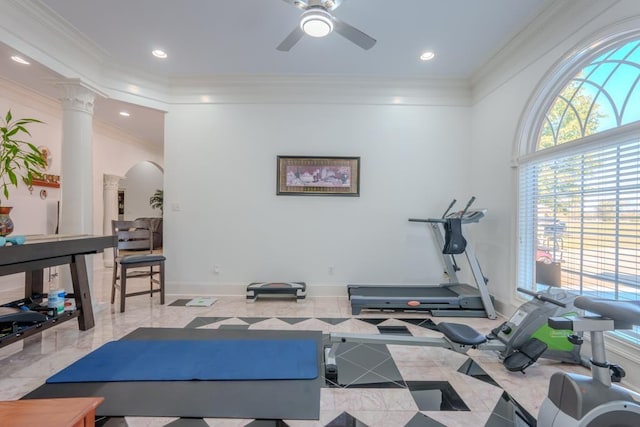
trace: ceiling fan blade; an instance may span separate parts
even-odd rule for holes
[[[334,25],[334,30],[339,34],[364,49],[367,50],[371,48],[375,45],[377,41],[363,32],[352,26],[342,21],[335,17],[333,17]]]
[[[298,24],[294,29],[277,47],[277,50],[285,52],[290,50],[305,34]]]

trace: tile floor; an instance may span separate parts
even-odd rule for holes
[[[465,355],[438,348],[427,348],[392,345],[344,345],[340,347],[338,385],[329,382],[321,391],[320,419],[316,421],[284,420],[147,418],[138,417],[114,418],[97,423],[103,426],[157,427],[164,426],[383,426],[526,426],[535,424],[534,418],[545,395],[550,375],[559,369],[588,374],[585,368],[541,360],[527,370],[527,374],[508,372],[494,353],[474,350]],[[244,297],[221,296],[211,307],[187,307],[179,303],[186,296],[168,295],[166,305],[160,306],[158,297],[140,296],[127,298],[126,313],[118,313],[109,303],[110,270],[95,271],[93,295],[96,327],[88,331],[79,331],[75,319],[19,342],[0,349],[0,400],[18,399],[43,384],[47,378],[108,341],[116,340],[140,327],[175,327],[272,329],[285,330],[320,330],[326,333],[337,332],[411,334],[415,336],[440,336],[437,332],[421,326],[419,320],[430,317],[424,313],[365,311],[360,315],[352,316],[347,298],[310,297],[300,302],[290,299],[259,299],[254,303],[247,303]],[[504,320],[433,318],[435,322],[452,321],[470,324],[480,332],[487,333]],[[0,294],[0,302],[21,298],[21,279],[18,275],[15,287],[4,287]]]

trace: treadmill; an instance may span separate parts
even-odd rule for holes
[[[348,284],[348,294],[353,315],[359,315],[363,309],[419,311],[428,311],[433,317],[485,317],[496,320],[497,316],[493,302],[493,297],[489,294],[487,283],[475,254],[462,235],[461,225],[479,222],[486,214],[486,209],[469,210],[476,197],[472,197],[463,211],[448,214],[456,202],[455,198],[440,219],[418,219],[410,218],[409,221],[429,224],[439,247],[443,248],[442,253],[445,268],[450,283],[432,285],[414,284]],[[475,286],[459,283],[456,272],[460,270],[453,255],[465,253],[475,282]]]

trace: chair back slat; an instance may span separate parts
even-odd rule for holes
[[[117,249],[114,253],[114,256],[118,256],[118,251],[123,250],[135,250],[152,252],[153,244],[153,234],[150,226],[150,222],[146,220],[125,221],[119,220],[112,220],[112,228],[113,234],[117,236]]]

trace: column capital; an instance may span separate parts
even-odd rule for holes
[[[79,79],[66,79],[56,81],[55,84],[63,89],[63,93],[60,99],[62,104],[63,110],[70,110],[88,113],[88,114],[93,115],[94,100],[96,95],[103,95],[97,90],[84,83]]]
[[[120,180],[125,178],[117,175],[105,174],[103,176],[103,189],[108,190],[116,190],[118,189]]]

